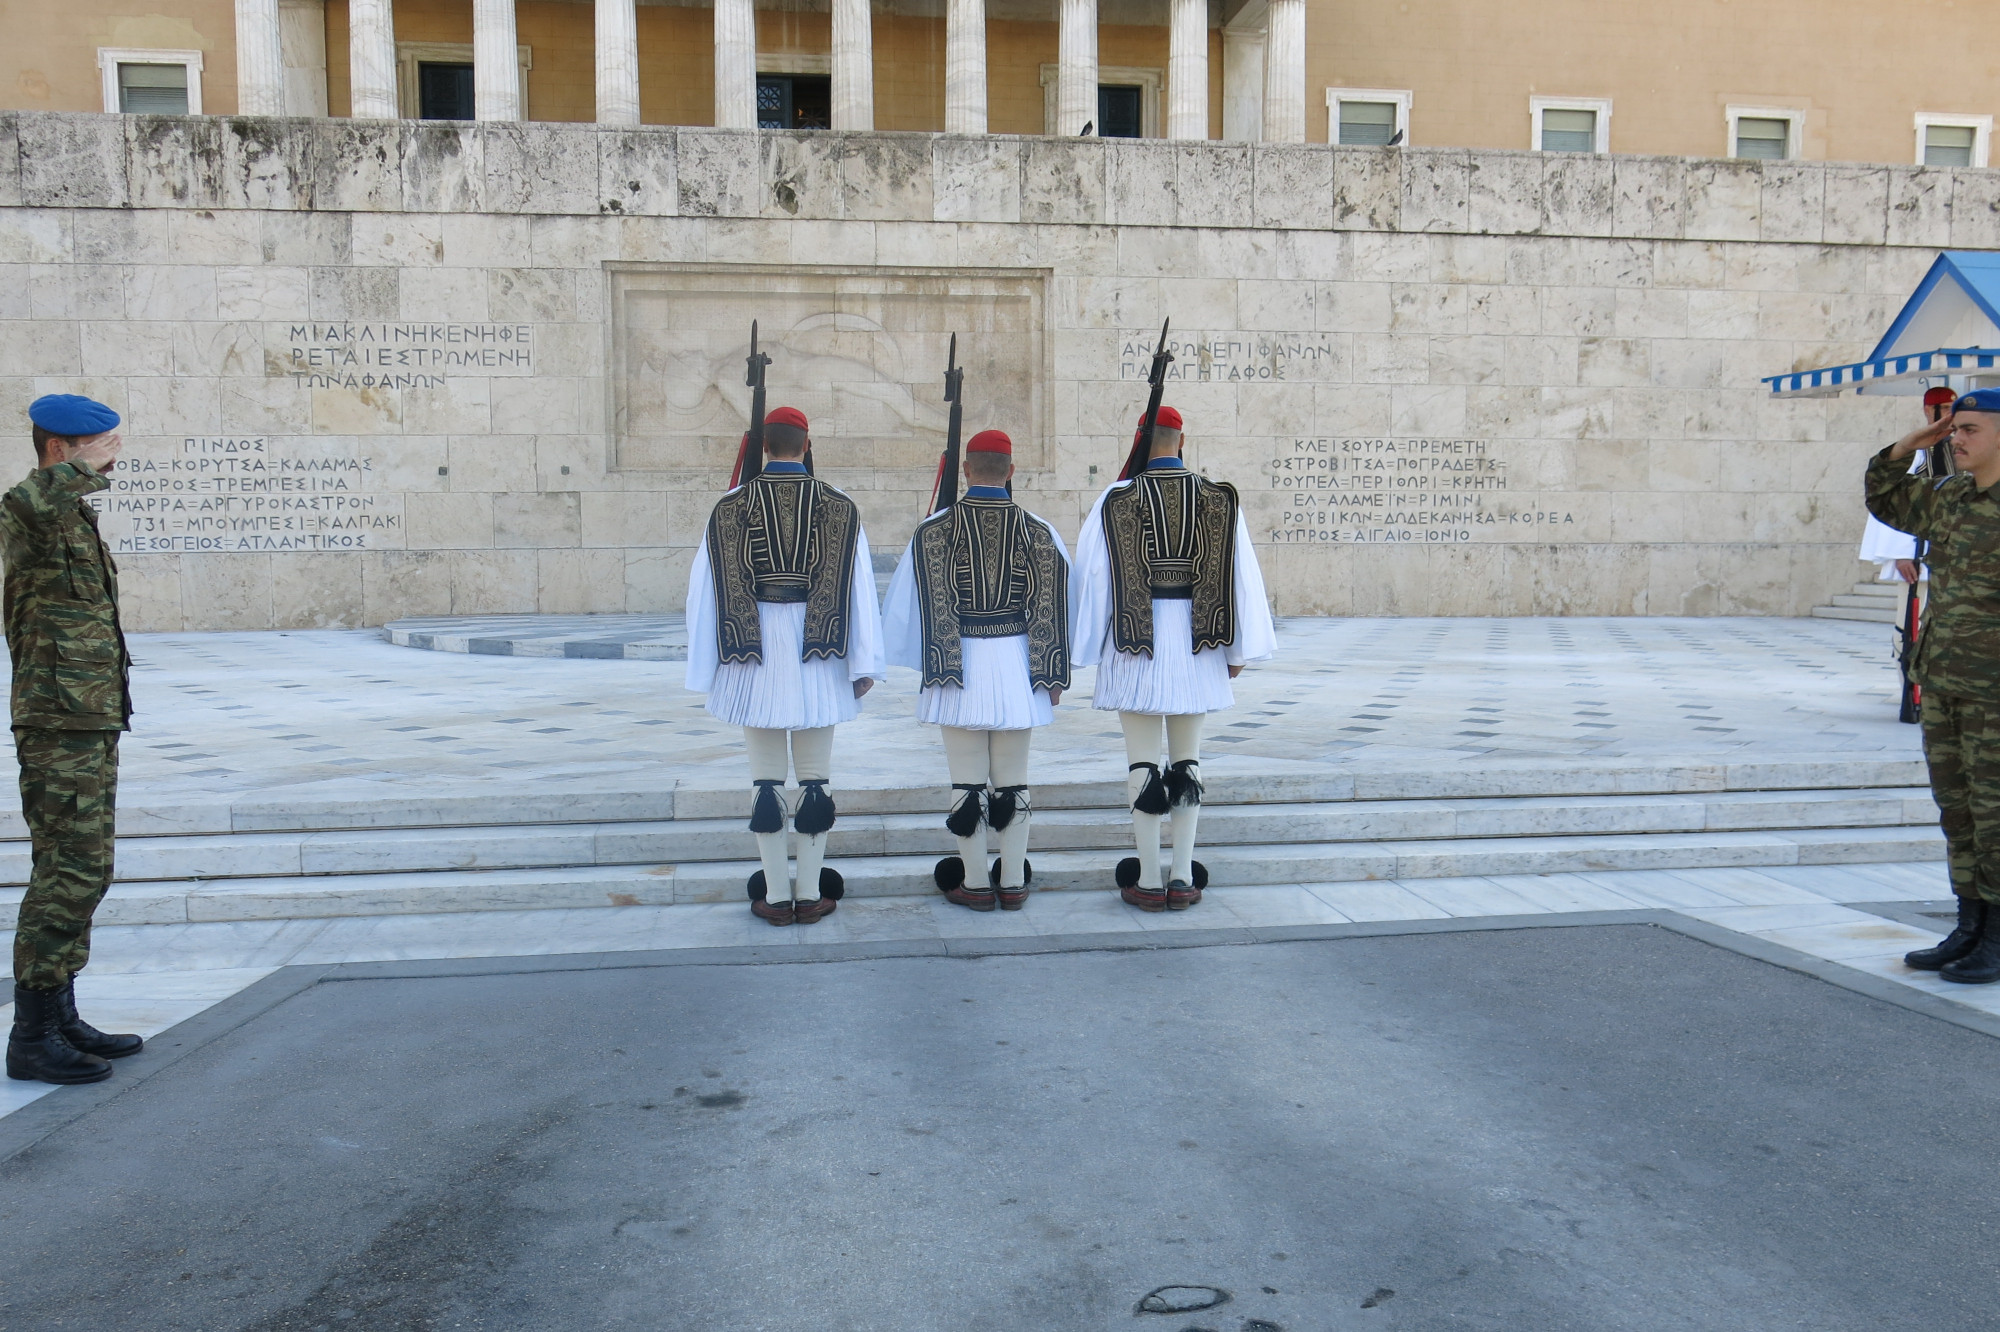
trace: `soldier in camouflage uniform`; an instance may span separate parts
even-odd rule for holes
[[[1960,983],[1983,984],[2000,980],[2000,815],[2000,390],[1984,389],[1962,395],[1944,420],[1909,434],[1871,459],[1866,476],[1866,506],[1881,522],[1929,542],[1930,590],[1913,668],[1921,693],[1921,722],[1931,781],[1947,843],[1951,881],[1958,903],[1958,926],[1936,947],[1907,954],[1906,964]],[[1907,474],[1910,456],[1949,437],[1956,473],[1946,478]]]
[[[140,1037],[100,1033],[77,1016],[73,978],[88,960],[91,917],[111,881],[118,740],[130,718],[129,663],[117,611],[115,567],[84,496],[105,489],[120,447],[115,411],[85,398],[52,394],[29,405],[39,466],[0,499],[0,549],[5,556],[4,627],[12,662],[12,713],[24,814],[34,848],[30,884],[21,905],[14,943],[15,1011],[5,1064],[10,1078],[61,1083],[94,1082],[111,1075],[109,1060],[139,1051]]]

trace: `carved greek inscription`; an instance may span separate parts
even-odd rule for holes
[[[403,547],[402,494],[370,492],[364,488],[375,471],[372,457],[316,456],[300,457],[278,454],[265,437],[185,437],[161,454],[138,450],[121,458],[111,477],[111,489],[96,500],[104,536],[115,553],[324,551]]]
[[[532,326],[525,324],[384,323],[335,321],[294,323],[281,326],[284,337],[275,359],[284,372],[310,388],[390,389],[442,386],[448,376],[470,374],[486,377],[532,375]]]
[[[1288,449],[1266,464],[1269,488],[1290,495],[1276,509],[1278,521],[1266,534],[1271,543],[1449,544],[1478,541],[1565,540],[1577,530],[1574,515],[1511,492],[1507,465],[1488,440],[1414,437],[1340,438],[1291,438]]]
[[[1229,331],[1221,332],[1170,333],[1166,344],[1175,357],[1165,373],[1169,381],[1218,382],[1272,382],[1329,378],[1337,361],[1331,335],[1308,332],[1267,332]],[[1119,349],[1119,379],[1144,381],[1149,379],[1157,332],[1123,334]]]

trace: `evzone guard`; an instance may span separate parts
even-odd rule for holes
[[[1067,552],[1051,525],[1014,502],[1006,485],[1013,472],[1011,438],[996,429],[979,432],[965,445],[965,496],[956,499],[956,399],[952,432],[940,473],[939,505],[917,528],[892,579],[884,609],[884,639],[889,663],[921,671],[917,719],[941,727],[950,780],[958,796],[945,822],[961,853],[938,862],[934,880],[950,901],[975,910],[1020,909],[1026,902],[1032,872],[1026,860],[1030,817],[1028,757],[1033,728],[1048,725],[1070,679]],[[987,827],[998,833],[999,858],[987,867]]]
[[[1144,911],[1181,910],[1198,903],[1209,876],[1193,855],[1201,797],[1200,742],[1206,714],[1233,706],[1232,681],[1245,663],[1270,657],[1275,650],[1275,632],[1260,571],[1235,487],[1197,475],[1183,463],[1183,419],[1174,408],[1158,406],[1165,332],[1154,373],[1155,392],[1119,478],[1099,499],[1080,530],[1073,584],[1075,665],[1098,665],[1093,708],[1118,711],[1124,735],[1137,857],[1120,862],[1115,876],[1124,900]],[[1163,885],[1160,872],[1160,821],[1172,812],[1172,867]]]
[[[844,887],[840,874],[824,866],[827,835],[836,818],[829,793],[834,727],[859,715],[861,698],[883,674],[876,590],[866,535],[855,504],[847,495],[810,474],[808,421],[800,411],[784,406],[762,417],[761,369],[752,350],[753,429],[741,448],[737,484],[716,504],[691,571],[686,615],[689,641],[686,688],[707,694],[707,711],[722,722],[743,727],[754,792],[750,824],[762,866],[747,883],[752,912],[775,926],[815,922],[833,911]],[[789,768],[799,785],[790,820],[798,838],[796,883],[788,871],[787,809],[780,798]]]

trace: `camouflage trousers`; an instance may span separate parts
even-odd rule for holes
[[[1947,697],[1926,688],[1922,695],[1921,724],[1933,795],[1941,810],[1941,825],[1947,841],[1950,878],[1954,895],[2000,902],[2000,703],[1965,697]]]
[[[18,727],[14,732],[19,763],[23,813],[32,839],[32,868],[29,886],[20,908],[14,943],[14,977],[18,983],[37,989],[58,988],[83,968],[88,960],[92,916],[110,883],[113,869],[115,808],[119,731],[109,730],[60,730]]]

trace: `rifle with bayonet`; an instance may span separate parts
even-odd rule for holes
[[[952,333],[950,342],[947,371],[944,376],[944,399],[949,405],[947,436],[928,512],[934,513],[951,506],[958,499],[961,453],[963,368],[956,366],[956,334]]]
[[[766,369],[771,363],[771,357],[758,349],[758,322],[753,320],[747,365],[746,384],[752,391],[749,428],[740,447],[736,468],[730,482],[730,489],[754,479],[763,469],[766,405]]]
[[[1176,358],[1166,345],[1170,320],[1164,320],[1149,372],[1150,393],[1147,407],[1124,468],[1117,479],[1123,480],[1136,476],[1144,471],[1151,453],[1156,421],[1163,397],[1166,368]]]

